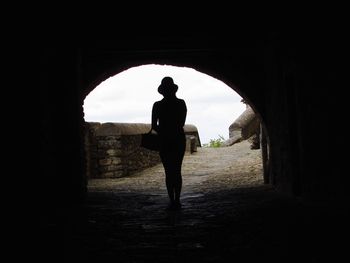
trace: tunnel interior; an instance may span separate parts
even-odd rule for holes
[[[96,129],[99,136],[106,133],[101,131],[108,124],[115,124],[115,133],[118,133],[118,126],[121,130],[128,129],[131,134],[132,125],[137,129],[140,129],[135,122],[129,120],[144,119],[144,124],[150,123],[150,106],[153,102],[145,94],[141,97],[135,96],[135,92],[143,94],[146,90],[153,95],[153,101],[157,94],[151,87],[157,86],[156,80],[153,86],[142,84],[145,72],[149,72],[147,78],[154,75],[159,71],[164,72],[157,79],[161,79],[164,75],[175,75],[177,80],[181,82],[181,93],[186,99],[189,109],[188,114],[192,122],[187,120],[186,124],[190,123],[191,129],[195,128],[197,132],[189,130],[189,134],[197,136],[197,147],[209,147],[208,138],[212,138],[212,145],[216,135],[226,132],[230,135],[219,137],[221,145],[227,146],[239,141],[248,139],[252,143],[251,147],[263,148],[262,154],[265,182],[269,182],[268,171],[269,158],[268,153],[268,135],[264,125],[260,120],[260,113],[250,110],[255,107],[247,103],[249,99],[240,97],[235,87],[229,87],[219,80],[188,67],[176,67],[169,65],[148,64],[133,67],[119,74],[108,76],[100,82],[104,84],[93,87],[98,93],[89,93],[90,99],[86,104],[87,96],[84,100],[84,110],[89,112],[87,117],[84,111],[84,120],[86,124],[85,133],[85,159],[87,163],[87,178],[101,178],[113,177],[111,170],[119,170],[114,164],[118,162],[120,167],[128,161],[123,156],[128,155],[130,159],[135,158],[131,150],[133,142],[129,140],[128,153],[122,154],[120,146],[113,146],[117,149],[104,150],[105,146],[100,148],[98,144],[108,144],[105,137],[97,139]],[[232,99],[229,104],[240,104],[241,106],[231,107],[229,112],[221,111],[219,116],[213,116],[213,106],[216,112],[223,108],[218,99],[222,98],[224,105],[227,105],[224,93]],[[203,128],[208,127],[213,130],[216,122],[220,127],[216,127],[215,135],[211,132],[211,137],[206,136],[206,143],[202,145],[203,139],[200,135],[204,134]],[[115,107],[113,117],[111,117],[111,104],[118,103],[118,92],[123,97],[123,102],[120,108]],[[203,108],[198,105],[207,102],[209,110],[205,113]],[[202,86],[203,91],[190,79],[196,79]],[[135,104],[142,104],[142,108],[132,109]],[[104,107],[101,98],[106,99],[108,106]],[[98,159],[102,162],[109,162],[104,166],[100,165]],[[123,113],[122,121],[116,117]],[[200,122],[200,128],[192,124]],[[226,125],[223,132],[223,124],[225,120]],[[140,151],[140,148],[136,146],[135,151]],[[110,131],[110,135],[118,137]],[[94,113],[89,113],[90,108]],[[125,100],[131,100],[128,104]],[[218,89],[215,94],[214,88]],[[206,124],[202,123],[205,118]],[[141,153],[140,158],[145,154]],[[140,133],[135,129],[135,133]],[[107,153],[112,150],[112,154]],[[210,84],[203,83],[208,81]],[[103,154],[98,152],[106,152]],[[192,112],[193,107],[195,112]]]
[[[330,65],[336,63],[336,47],[323,41],[323,36],[292,35],[275,33],[247,36],[239,43],[222,38],[208,43],[196,37],[173,41],[173,37],[160,38],[152,43],[146,41],[141,47],[126,39],[104,42],[93,48],[48,48],[42,50],[40,74],[41,107],[45,110],[41,122],[41,131],[45,136],[41,144],[41,180],[36,189],[39,215],[44,217],[41,235],[53,242],[53,246],[46,244],[48,252],[56,253],[68,243],[75,244],[71,235],[61,237],[56,228],[69,226],[80,231],[88,229],[75,226],[84,219],[85,209],[79,210],[91,197],[87,196],[87,182],[85,167],[83,141],[83,102],[88,93],[103,80],[128,68],[147,63],[170,64],[178,66],[189,66],[223,81],[228,85],[237,87],[237,92],[249,102],[259,114],[264,127],[268,132],[269,154],[269,168],[264,171],[268,188],[272,195],[284,196],[271,206],[251,205],[263,224],[253,221],[252,226],[261,227],[260,241],[269,240],[265,246],[250,246],[241,249],[232,234],[229,241],[233,246],[224,247],[225,255],[233,257],[238,253],[241,260],[249,258],[249,252],[259,252],[262,258],[270,258],[275,251],[280,259],[290,256],[295,259],[305,252],[306,258],[338,257],[344,253],[344,245],[339,239],[349,231],[344,221],[348,218],[348,207],[343,205],[348,196],[345,184],[346,180],[329,154],[324,154],[325,150],[331,152],[336,145],[325,139],[331,131],[326,127],[320,132],[320,127],[334,111],[332,95],[341,94],[341,87],[333,87],[337,80],[336,72]],[[208,262],[221,262],[217,253],[222,250],[210,242],[208,254],[200,252],[201,243],[196,247],[191,246],[184,255],[191,260],[199,255],[207,256]],[[226,228],[221,225],[221,231],[215,232],[213,225],[208,225],[215,240],[225,240],[225,230],[234,234],[235,223]],[[142,254],[139,250],[116,250],[115,254],[100,248],[94,256],[114,258],[130,251]],[[102,238],[109,228],[105,228],[100,231],[94,232],[90,240],[93,248],[96,240]],[[68,255],[80,256],[88,254],[77,246],[74,251],[68,249]],[[94,201],[107,202],[119,197],[103,194]],[[164,258],[180,251],[163,249]],[[271,230],[280,238],[267,239]],[[234,217],[228,216],[228,222],[243,222]],[[115,228],[114,234],[130,232]],[[238,234],[241,241],[249,236]],[[286,231],[292,223],[294,232]],[[271,222],[268,215],[277,216]],[[187,224],[182,230],[190,231]],[[156,251],[161,247],[156,247],[148,251]],[[245,197],[254,196],[253,191]],[[242,216],[245,211],[237,209]],[[275,245],[282,240],[284,245]],[[261,208],[265,213],[258,213]],[[198,232],[199,237],[204,232]],[[211,239],[206,235],[205,240]]]

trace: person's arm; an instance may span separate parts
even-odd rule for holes
[[[159,120],[158,113],[159,115],[158,110],[158,104],[156,103],[154,103],[152,109],[152,116],[151,125],[152,129],[156,131],[157,132],[159,131],[158,118]]]
[[[187,113],[187,107],[185,101],[183,101],[183,104],[181,114],[182,112],[181,121],[181,125],[184,126],[186,121]]]

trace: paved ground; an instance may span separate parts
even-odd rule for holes
[[[190,194],[201,192],[206,193],[219,190],[230,189],[245,186],[249,187],[262,185],[262,175],[261,150],[250,150],[250,146],[249,142],[245,141],[231,147],[213,148],[198,148],[198,152],[185,156],[182,169],[183,179],[183,194],[185,199]],[[164,181],[164,170],[161,164],[134,175],[130,177],[118,179],[99,179],[89,180],[89,192],[103,191],[120,192],[138,192],[164,194],[166,193]]]
[[[302,204],[295,200],[277,193],[269,186],[262,183],[262,175],[261,154],[259,150],[250,150],[247,141],[229,147],[216,149],[199,148],[197,153],[185,157],[183,168],[183,180],[184,184],[182,198],[183,207],[181,211],[166,211],[167,199],[162,165],[156,166],[129,178],[105,180],[90,180],[88,199],[84,206],[77,208],[57,223],[53,222],[47,230],[48,241],[56,236],[59,240],[50,254],[64,257],[61,262],[77,261],[82,262],[204,262],[256,262],[256,260],[274,262],[294,262],[302,260],[306,262],[319,262],[326,259],[338,262],[341,257],[347,257],[348,237],[347,219],[344,209],[314,206]]]

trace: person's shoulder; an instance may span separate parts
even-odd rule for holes
[[[160,105],[162,103],[161,99],[160,101],[156,101],[152,104],[155,106]]]
[[[180,98],[177,98],[178,102],[185,104],[185,100]]]
[[[184,99],[179,99],[179,103],[183,106],[181,107],[186,107],[186,103]]]

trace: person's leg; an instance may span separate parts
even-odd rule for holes
[[[175,203],[178,205],[176,206],[181,206],[180,199],[182,187],[182,174],[181,172],[183,159],[184,157],[184,153],[185,152],[179,151],[177,156],[174,159],[174,179]]]
[[[166,179],[165,177],[167,191],[170,202],[170,203],[174,203],[175,199],[174,185],[174,181],[171,174],[167,173],[166,174]]]
[[[175,194],[174,197],[175,203],[180,204],[180,199],[182,187],[182,178],[181,174],[178,174],[174,179],[174,190]]]
[[[176,147],[164,149],[160,155],[165,171],[166,179],[165,177],[167,190],[170,201],[170,208],[178,208],[181,206],[180,202],[180,198],[182,187],[182,180],[181,169],[185,151],[185,139],[178,144],[175,143]]]
[[[171,206],[173,204],[175,200],[174,183],[173,177],[172,174],[173,173],[172,170],[171,160],[172,160],[168,154],[163,152],[160,156],[165,172],[165,179],[166,187],[170,203]]]

